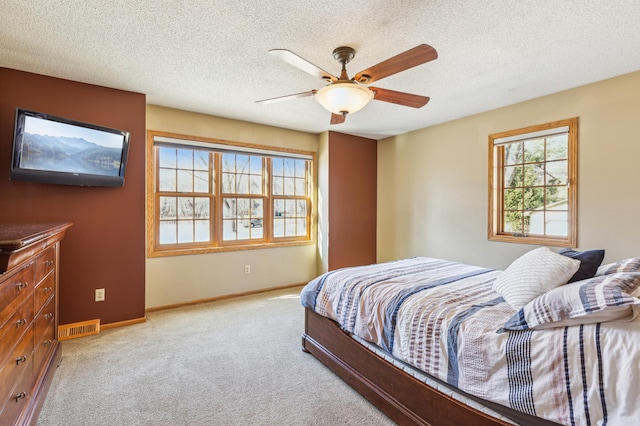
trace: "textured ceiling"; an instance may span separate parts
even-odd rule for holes
[[[287,0],[219,1],[195,0],[4,0],[0,1],[0,66],[146,94],[148,103],[315,133],[331,130],[379,139],[634,71],[640,70],[640,2],[636,0],[441,0],[307,1]],[[374,101],[339,125],[329,126],[330,114],[310,97],[267,105],[254,104],[258,100],[322,88],[324,82],[268,54],[269,49],[286,48],[336,76],[341,66],[331,56],[336,46],[347,45],[357,49],[356,57],[346,66],[350,75],[422,43],[435,47],[440,58],[374,83],[379,87],[429,96],[432,100],[421,110]]]

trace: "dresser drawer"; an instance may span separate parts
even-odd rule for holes
[[[24,370],[11,390],[3,396],[0,402],[0,425],[14,425],[18,416],[26,407],[29,402],[32,393],[34,389],[34,383],[32,377],[32,360],[27,360]]]
[[[55,287],[55,273],[51,272],[41,281],[37,285],[34,291],[34,313],[37,315],[40,311],[43,305],[51,298],[54,293]]]
[[[36,274],[35,279],[36,283],[40,282],[45,276],[55,268],[55,254],[56,256],[55,246],[51,246],[44,251],[36,260]]]
[[[24,301],[32,296],[35,285],[34,277],[35,265],[33,262],[14,273],[9,273],[10,275],[5,278],[2,274],[0,277],[4,279],[0,283],[0,328],[8,319],[15,311],[16,308],[21,305]]]
[[[0,393],[2,393],[2,404],[6,402],[9,395],[5,393],[17,382],[19,378],[26,374],[30,377],[32,377],[31,369],[33,353],[33,328],[30,328],[23,338],[0,367]]]
[[[55,299],[51,298],[47,304],[45,305],[40,314],[35,318],[34,333],[34,368],[38,369],[44,362],[47,358],[50,350],[54,347],[54,342],[56,338],[55,333]]]
[[[0,328],[0,363],[4,361],[5,357],[10,353],[12,349],[32,324],[34,318],[33,305],[33,301],[30,299],[24,302]]]

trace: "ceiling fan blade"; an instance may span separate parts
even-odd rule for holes
[[[332,125],[344,123],[346,117],[345,116],[347,115],[332,113],[330,123]]]
[[[436,50],[432,47],[426,44],[422,44],[386,60],[356,74],[353,80],[365,84],[369,84],[381,79],[422,64],[434,60],[438,57]]]
[[[254,102],[263,105],[268,104],[294,99],[307,97],[312,96],[316,93],[316,90],[310,90],[312,91],[305,92],[289,95],[278,97],[267,99],[256,101]]]
[[[271,49],[269,53],[290,64],[314,76],[331,81],[336,81],[338,77],[336,77],[290,51],[285,49]]]
[[[428,97],[380,88],[373,87],[369,87],[370,90],[374,91],[374,99],[382,101],[415,108],[420,108],[429,102],[430,98]]]

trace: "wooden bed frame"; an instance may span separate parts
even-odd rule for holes
[[[369,401],[399,425],[429,425],[438,426],[453,425],[468,426],[511,425],[465,404],[426,384],[385,360],[355,340],[342,330],[337,323],[305,308],[305,332],[302,338],[302,348],[313,355]],[[467,396],[523,425],[557,425],[555,423],[512,410],[506,407],[464,394]]]

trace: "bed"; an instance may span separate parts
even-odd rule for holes
[[[398,424],[463,425],[553,425],[607,425],[632,424],[640,418],[640,318],[640,258],[629,258],[602,267],[586,261],[585,251],[561,255],[543,247],[525,254],[502,272],[440,259],[419,257],[331,271],[312,280],[301,292],[301,301],[305,309],[305,329],[302,340],[303,350],[312,354]]]

